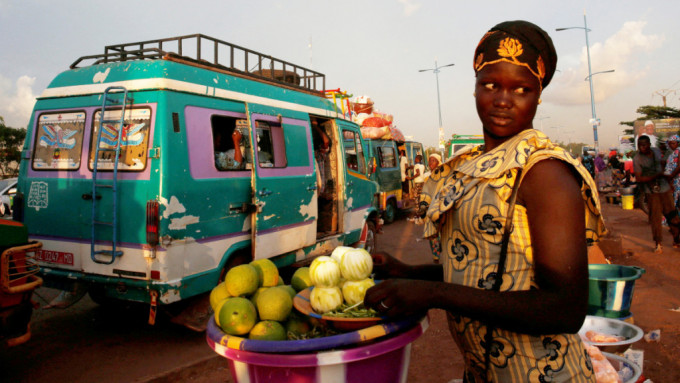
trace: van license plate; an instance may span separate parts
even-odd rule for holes
[[[67,253],[63,252],[46,250],[41,249],[35,251],[35,259],[39,261],[58,264],[69,265],[73,266],[74,262],[74,257],[72,253]]]

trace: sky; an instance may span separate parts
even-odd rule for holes
[[[533,126],[558,141],[593,144],[592,112],[584,21],[587,21],[595,112],[601,123],[597,130],[600,149],[615,146],[625,127],[618,123],[638,119],[637,108],[644,105],[665,105],[680,109],[680,2],[673,0],[563,1],[541,0],[434,1],[420,0],[256,0],[130,1],[73,0],[65,1],[33,0],[0,0],[0,115],[10,127],[26,127],[35,101],[58,73],[66,70],[78,57],[102,53],[105,45],[125,43],[200,33],[324,73],[328,89],[339,88],[355,96],[369,96],[379,111],[393,115],[395,125],[405,134],[429,147],[438,145],[440,110],[445,137],[455,134],[483,134],[473,99],[474,86],[473,55],[478,41],[488,29],[503,21],[523,19],[537,24],[551,35],[558,54],[557,71],[550,85],[544,90]],[[435,63],[439,67],[454,63],[434,74]],[[555,28],[576,28],[558,32]]]

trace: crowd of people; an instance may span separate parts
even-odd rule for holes
[[[663,235],[663,227],[667,226],[673,239],[673,248],[680,248],[680,219],[678,215],[680,207],[680,166],[678,166],[680,157],[680,135],[674,135],[664,140],[646,135],[640,135],[637,140],[637,151],[630,150],[624,154],[612,148],[606,156],[604,152],[595,153],[587,149],[579,159],[595,181],[598,189],[602,193],[621,191],[625,188],[637,188],[637,194],[643,197],[647,207],[654,245],[654,252],[663,253],[662,239]],[[652,141],[656,142],[657,148],[653,145]]]

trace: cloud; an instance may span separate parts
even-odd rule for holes
[[[412,15],[414,13],[421,7],[421,3],[417,3],[413,0],[398,0],[399,4],[400,2],[404,7],[404,16],[408,17]]]
[[[642,30],[648,22],[642,21],[630,21],[624,23],[621,29],[603,43],[591,44],[590,50],[594,97],[596,102],[600,102],[633,85],[647,75],[649,68],[647,61],[650,57],[645,54],[661,47],[664,40],[664,35],[645,35]],[[585,45],[581,53],[577,67],[560,68],[561,72],[556,75],[554,83],[548,89],[551,93],[551,101],[562,104],[582,104],[590,101],[590,91],[589,82],[583,79],[587,78],[588,68],[587,51]],[[598,75],[598,72],[612,70],[616,72]]]
[[[0,75],[0,114],[4,119],[7,126],[18,128],[26,126],[36,100],[36,96],[33,93],[32,87],[35,81],[36,77],[30,77],[25,75],[18,78],[14,87],[12,85],[10,80]]]

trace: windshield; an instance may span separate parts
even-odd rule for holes
[[[4,179],[0,180],[0,191],[4,190],[6,188],[17,181],[17,178],[11,178],[7,179]]]

